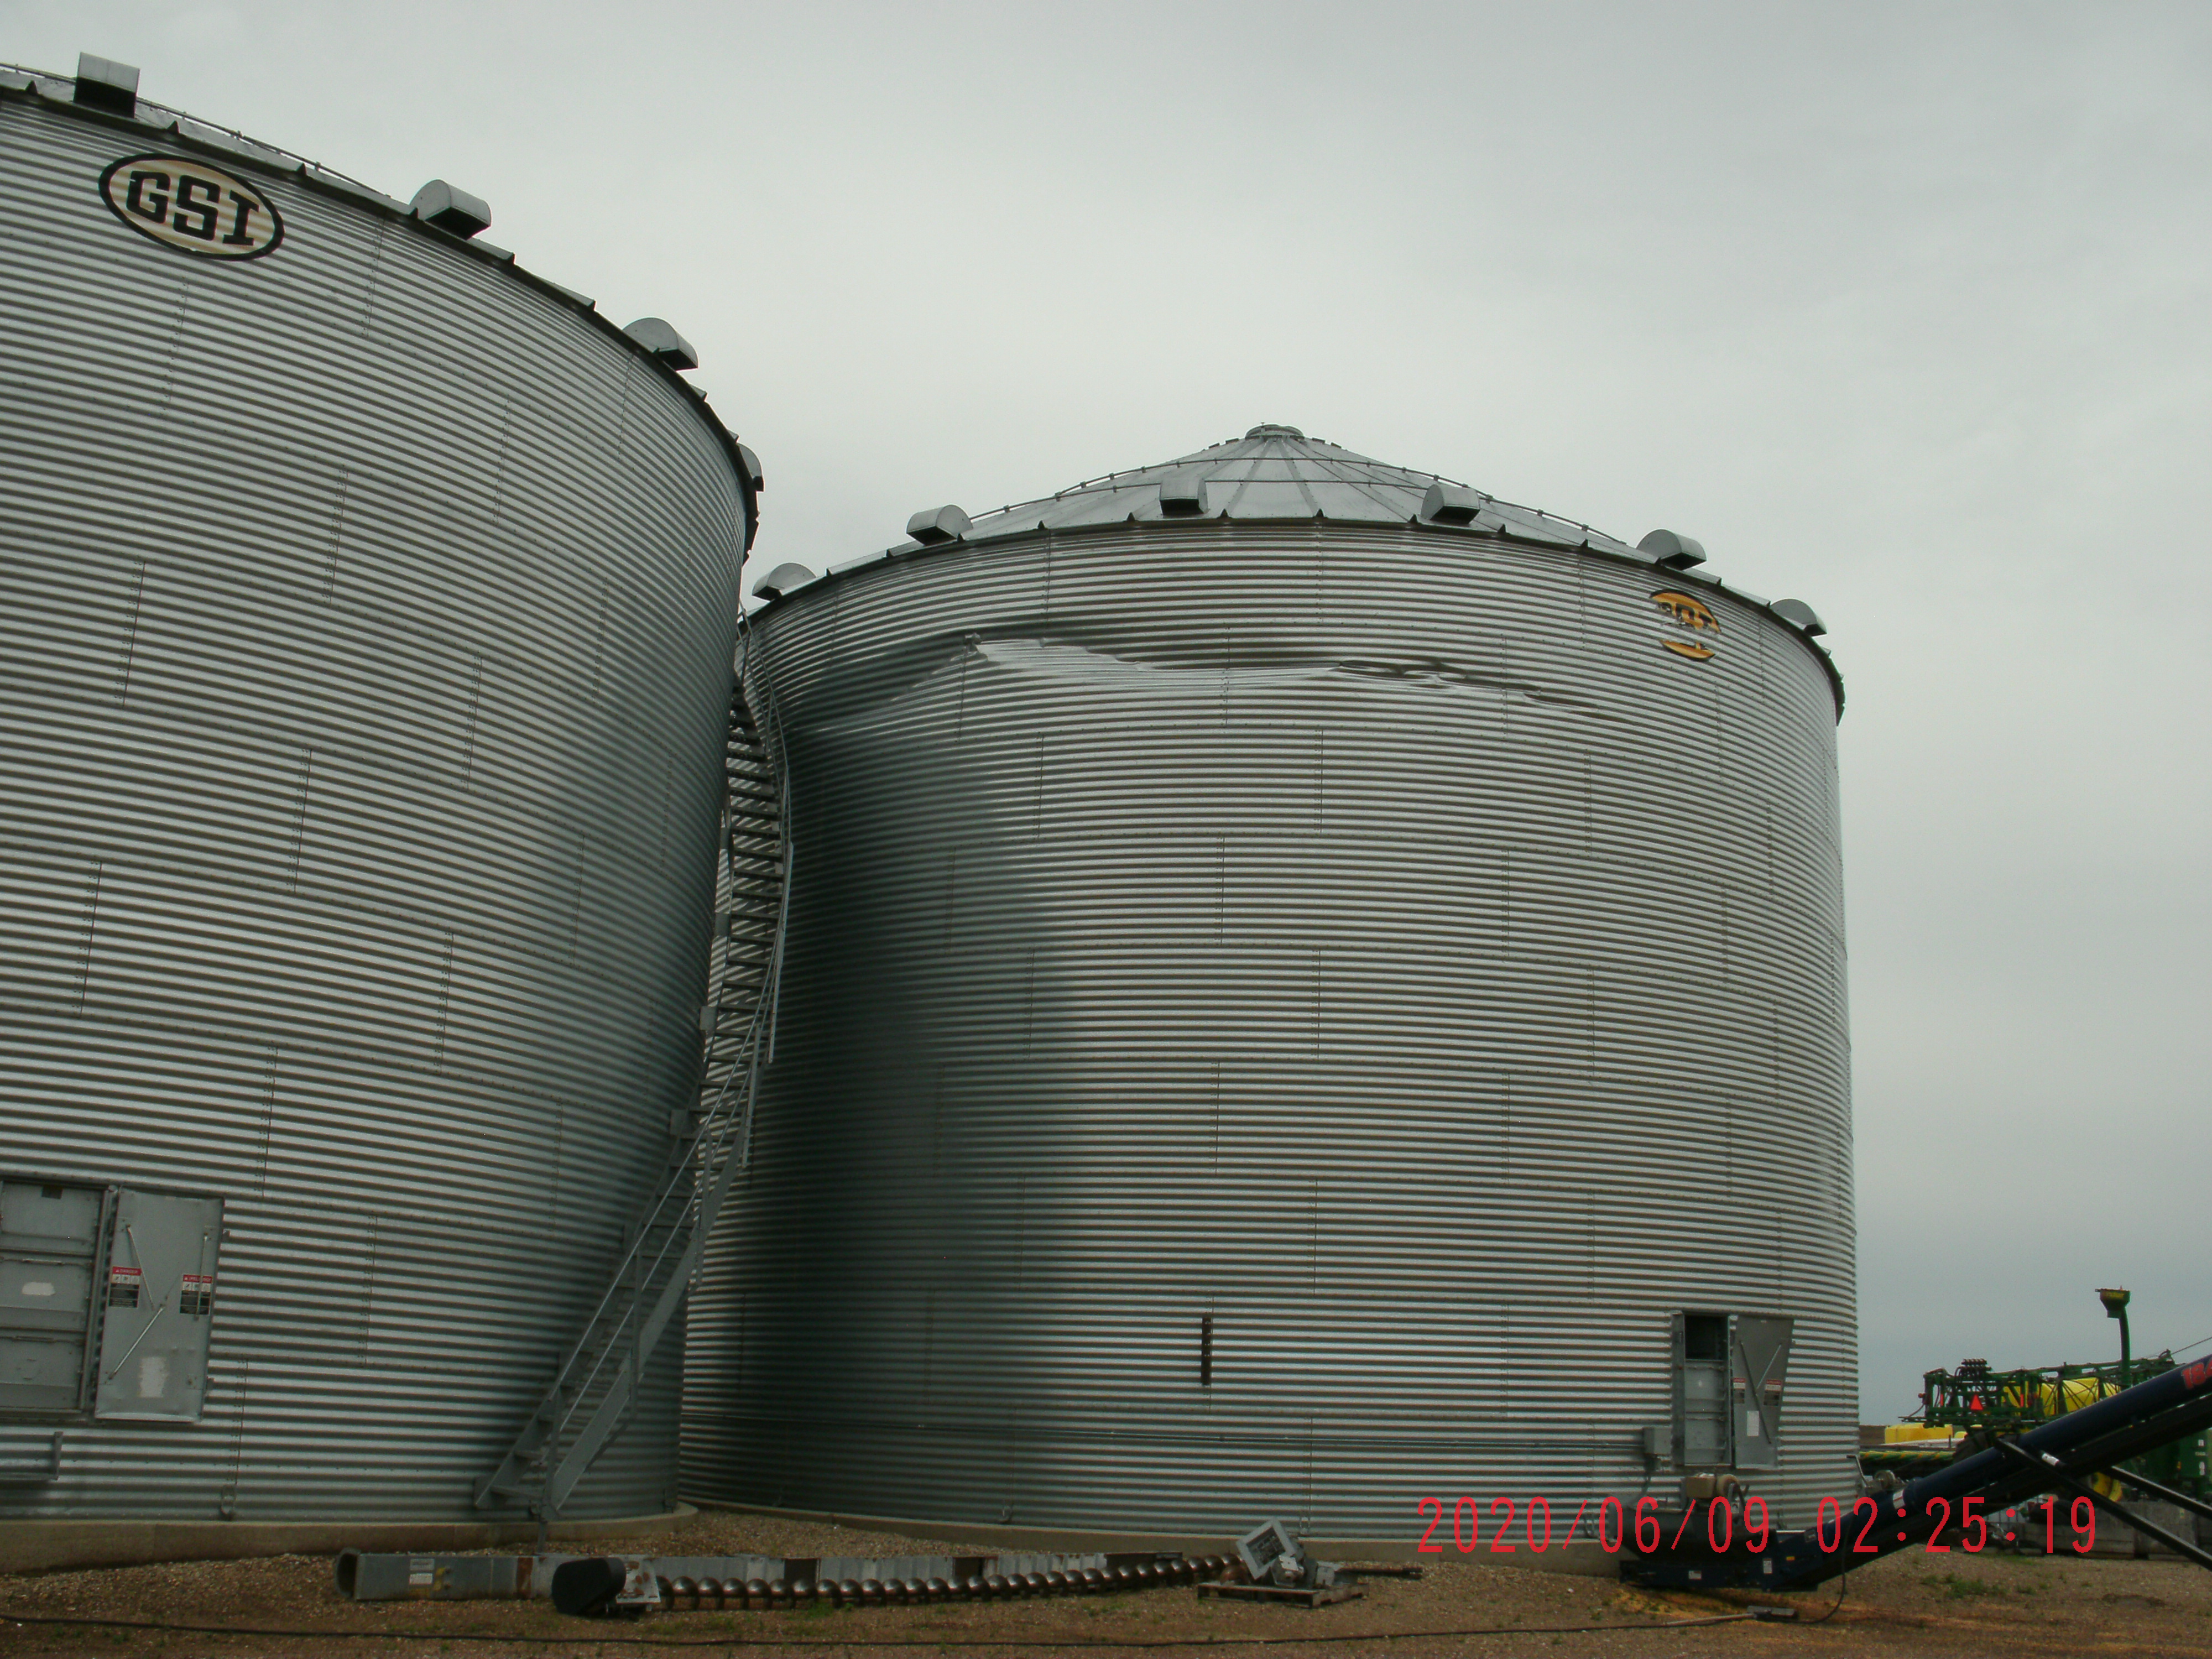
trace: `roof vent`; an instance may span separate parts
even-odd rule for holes
[[[1422,520],[1448,525],[1465,526],[1473,522],[1484,503],[1484,498],[1479,492],[1462,487],[1446,483],[1439,480],[1431,484],[1423,500],[1419,515]]]
[[[1817,613],[1808,605],[1798,599],[1783,599],[1773,603],[1768,607],[1771,612],[1811,637],[1822,636],[1827,630]]]
[[[757,493],[765,490],[764,476],[757,454],[741,441],[737,447],[739,459],[746,478],[751,489]]]
[[[772,599],[815,580],[814,574],[805,566],[793,562],[778,565],[756,581],[751,591],[756,598]]]
[[[410,206],[414,216],[437,228],[464,239],[472,238],[489,227],[492,220],[488,204],[483,200],[439,179],[433,179],[417,191]]]
[[[656,317],[645,317],[634,321],[623,331],[657,360],[677,370],[693,370],[699,365],[696,353],[688,342],[667,321]]]
[[[958,506],[947,505],[939,508],[915,513],[908,520],[906,528],[908,536],[926,546],[947,543],[964,537],[972,524],[969,517]]]
[[[135,114],[140,69],[81,52],[76,76],[73,100],[74,103],[127,116]]]
[[[1652,556],[1656,562],[1671,568],[1685,570],[1705,562],[1706,554],[1700,542],[1661,528],[1646,534],[1638,544],[1638,550]]]
[[[1206,480],[1203,473],[1194,470],[1188,470],[1170,474],[1159,485],[1160,507],[1164,516],[1182,517],[1202,515],[1206,510]]]
[[[1271,438],[1303,440],[1305,435],[1301,429],[1286,424],[1264,423],[1249,429],[1245,434],[1246,440],[1267,439]]]

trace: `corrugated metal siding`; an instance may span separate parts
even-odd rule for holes
[[[581,1317],[665,1154],[669,1116],[695,1085],[744,508],[720,437],[665,377],[570,307],[450,244],[293,179],[223,160],[277,203],[288,234],[275,255],[240,265],[182,257],[116,224],[95,189],[107,161],[168,144],[15,95],[0,100],[0,1169],[218,1191],[229,1201],[205,1421],[191,1427],[70,1426],[58,1486],[0,1489],[0,1515],[468,1519],[471,1483],[494,1465]],[[580,1516],[657,1510],[673,1495],[679,1339],[663,1345],[645,1408],[570,1504]]]
[[[762,1081],[750,1186],[726,1212],[693,1310],[684,1472],[696,1498],[983,1522],[1224,1530],[1276,1512],[1326,1534],[1407,1536],[1422,1496],[1543,1496],[1556,1507],[1641,1486],[1640,1426],[1669,1421],[1668,1316],[1688,1307],[1796,1317],[1782,1470],[1757,1486],[1789,1516],[1851,1480],[1855,1323],[1848,1079],[1832,690],[1821,662],[1771,617],[1720,596],[1721,654],[1700,664],[1668,653],[1652,592],[1682,582],[1638,564],[1452,532],[1304,521],[1136,525],[956,546],[850,572],[759,615],[754,664],[774,693],[790,771],[793,871],[776,1058]],[[1200,1321],[1213,1318],[1212,1387],[1199,1387]]]

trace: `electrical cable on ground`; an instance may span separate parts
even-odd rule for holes
[[[1816,1619],[1804,1621],[1809,1623],[1826,1622],[1834,1617],[1843,1603],[1847,1588],[1850,1573],[1846,1571],[1838,1578],[1838,1593],[1835,1601],[1827,1611]]]
[[[346,1639],[495,1644],[550,1647],[588,1645],[681,1649],[932,1649],[939,1650],[1007,1648],[1133,1650],[1261,1646],[1277,1647],[1498,1636],[1526,1637],[1572,1633],[1656,1632],[1753,1620],[1758,1615],[1744,1612],[1636,1625],[1628,1623],[1406,1630],[1286,1636],[1208,1636],[1179,1639],[1138,1638],[1120,1641],[1091,1638],[1057,1639],[1048,1636],[963,1638],[944,1636],[904,1638],[869,1638],[826,1633],[809,1638],[664,1638],[611,1636],[587,1627],[573,1636],[441,1631],[301,1630],[93,1618],[0,1613],[0,1620],[18,1625],[138,1630],[168,1633],[264,1637],[298,1640]]]

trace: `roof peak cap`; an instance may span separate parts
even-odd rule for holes
[[[1245,434],[1247,440],[1273,438],[1304,440],[1306,434],[1297,427],[1279,423],[1261,423],[1249,429]]]

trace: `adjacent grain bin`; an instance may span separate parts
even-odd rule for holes
[[[754,517],[750,460],[678,373],[691,358],[665,323],[619,327],[481,241],[483,204],[440,183],[409,204],[135,98],[136,74],[89,59],[77,79],[0,76],[0,1516],[413,1522],[483,1518],[471,1503],[580,1321],[695,1089],[739,566]],[[663,1510],[673,1497],[678,1343],[666,1344],[630,1425],[567,1508],[577,1517]]]
[[[951,507],[915,515],[908,544],[817,578],[784,568],[756,622],[746,682],[787,763],[793,866],[776,1048],[757,1105],[750,1186],[726,1218],[691,1316],[684,1489],[699,1498],[928,1522],[1214,1534],[1279,1514],[1322,1535],[1414,1538],[1460,1499],[1544,1498],[1562,1532],[1583,1499],[1672,1489],[1680,1471],[1733,1468],[1790,1518],[1852,1480],[1855,1347],[1847,1035],[1834,734],[1842,689],[1802,604],[1768,604],[1702,574],[1696,543],[1658,532],[1638,546],[1273,425],[1234,441],[975,520]]]

